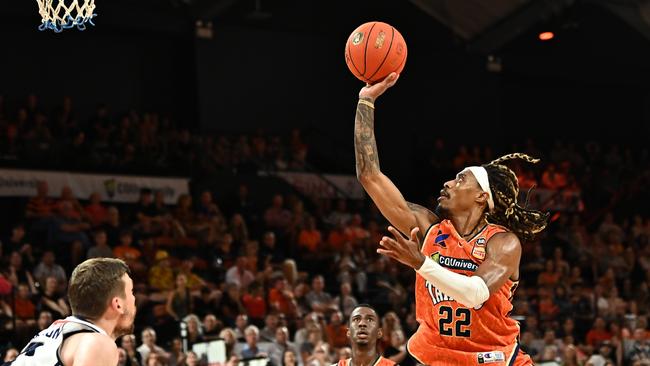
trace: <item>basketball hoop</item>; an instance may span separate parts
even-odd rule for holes
[[[63,29],[69,29],[76,26],[81,31],[86,30],[86,22],[94,26],[92,18],[96,16],[94,12],[95,7],[94,0],[71,0],[70,4],[66,5],[64,0],[37,0],[39,7],[39,12],[42,18],[42,24],[37,28],[41,31],[49,29],[59,34]]]

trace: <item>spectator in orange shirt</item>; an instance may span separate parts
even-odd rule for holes
[[[274,310],[286,315],[287,317],[292,318],[296,316],[296,304],[293,292],[288,287],[288,283],[285,277],[280,275],[273,279],[273,286],[270,290],[268,296],[268,300],[270,307]]]
[[[343,322],[343,314],[339,311],[333,311],[330,316],[330,321],[326,328],[326,332],[328,341],[333,347],[337,348],[344,347],[348,345],[347,331],[348,330],[347,326]]]
[[[88,218],[84,209],[77,199],[73,194],[72,189],[68,186],[64,186],[61,191],[60,197],[56,204],[58,213],[64,216],[64,209],[65,211],[64,203],[68,202],[72,208],[70,211],[65,213],[68,216],[79,220],[84,221]]]
[[[15,304],[15,312],[16,318],[26,326],[36,326],[36,307],[34,303],[31,298],[30,290],[27,284],[21,283],[18,286],[18,293],[16,297]]]
[[[132,247],[132,234],[130,230],[123,230],[120,234],[120,245],[116,246],[113,250],[114,256],[126,262],[129,267],[135,272],[140,272],[146,270],[146,268],[143,263],[139,260],[142,254],[140,250],[136,248]]]
[[[606,324],[605,320],[601,317],[597,317],[594,322],[593,328],[587,332],[586,339],[587,344],[593,347],[598,347],[598,345],[604,341],[611,340],[612,335],[606,328]]]
[[[537,284],[540,286],[553,286],[557,284],[560,278],[560,274],[556,271],[555,266],[555,262],[552,260],[547,260],[545,266],[545,270],[539,274]]]
[[[344,231],[347,239],[355,244],[359,243],[363,240],[368,239],[370,235],[368,231],[362,227],[362,217],[358,214],[354,214],[347,224]]]
[[[266,303],[264,297],[264,291],[263,287],[259,282],[255,281],[249,286],[249,292],[242,296],[242,303],[251,322],[256,325],[261,326],[267,313]]]
[[[298,239],[298,245],[301,250],[306,254],[315,253],[321,245],[322,241],[322,236],[321,231],[317,229],[316,225],[316,221],[313,216],[309,216],[305,227],[301,229]]]
[[[347,240],[347,237],[345,233],[345,229],[342,223],[339,222],[330,232],[327,239],[327,242],[330,248],[335,252],[337,252],[341,250],[344,244]]]
[[[37,195],[30,198],[27,204],[25,217],[29,219],[41,220],[51,218],[56,205],[55,201],[48,197],[49,187],[47,181],[39,181],[37,187]]]
[[[95,227],[102,225],[107,221],[108,217],[108,213],[107,209],[101,202],[101,195],[97,192],[93,192],[89,198],[89,204],[84,207],[84,210],[92,226]]]
[[[547,167],[542,176],[542,183],[543,187],[551,189],[561,189],[567,185],[567,179],[565,175],[559,171],[557,171],[555,165],[551,163]]]

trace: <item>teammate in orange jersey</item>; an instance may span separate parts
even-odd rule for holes
[[[347,333],[348,337],[351,341],[352,357],[347,359],[340,360],[336,365],[341,366],[391,366],[396,365],[396,363],[381,356],[377,350],[377,342],[382,336],[382,330],[379,317],[374,309],[366,304],[359,304],[353,310],[349,319],[349,328]]]
[[[360,90],[355,123],[355,144],[357,176],[364,188],[392,226],[388,228],[395,238],[383,237],[378,253],[394,258],[416,270],[416,317],[420,325],[416,333],[408,340],[408,352],[421,363],[428,365],[533,365],[530,357],[521,352],[518,345],[519,325],[508,315],[512,309],[511,299],[518,282],[521,251],[520,238],[529,239],[546,228],[548,215],[538,211],[527,209],[516,203],[519,191],[516,174],[501,163],[517,158],[533,163],[538,161],[524,154],[510,154],[484,165],[464,168],[454,179],[443,184],[435,214],[424,207],[407,202],[392,182],[380,170],[374,132],[374,101],[397,81],[398,75],[393,73],[381,82]]]

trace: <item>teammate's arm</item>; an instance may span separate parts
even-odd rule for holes
[[[115,342],[110,338],[104,335],[97,333],[89,333],[78,335],[83,338],[80,339],[73,356],[72,366],[116,366],[119,360],[119,355]]]
[[[359,93],[360,101],[357,106],[355,121],[355,153],[357,178],[384,216],[394,226],[403,233],[408,233],[415,227],[419,227],[422,234],[433,223],[438,221],[437,216],[427,209],[421,206],[407,202],[401,193],[389,178],[382,173],[379,166],[378,151],[374,131],[374,110],[372,106],[374,102],[385,90],[394,85],[398,77],[398,74],[391,74],[381,82],[371,86],[364,87]]]
[[[486,258],[473,275],[483,278],[491,294],[497,292],[503,285],[518,269],[522,251],[520,242],[518,238],[514,233],[508,232],[495,234],[488,242],[486,248]]]

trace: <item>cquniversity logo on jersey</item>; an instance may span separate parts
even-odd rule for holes
[[[465,259],[456,258],[442,255],[438,252],[435,253],[430,256],[435,262],[439,263],[442,267],[451,268],[453,269],[470,271],[475,272],[479,265],[472,261]]]

